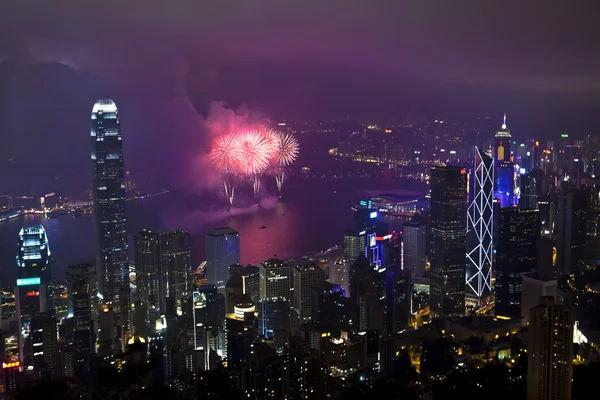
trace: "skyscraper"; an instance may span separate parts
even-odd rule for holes
[[[527,210],[509,207],[500,210],[496,256],[496,279],[495,283],[496,301],[496,314],[518,318],[521,314],[522,276],[537,273],[540,235],[540,216],[538,210]]]
[[[31,340],[31,329],[30,325],[32,316],[37,313],[47,311],[50,305],[48,285],[50,280],[50,250],[45,228],[41,225],[23,226],[19,233],[17,257],[17,276],[15,292],[19,338],[19,345],[20,361],[22,365],[32,365],[33,350]]]
[[[511,159],[511,134],[506,124],[506,115],[505,113],[502,126],[496,133],[494,143],[494,161],[496,173],[494,183],[494,189],[495,197],[501,200],[501,207],[507,207],[512,206],[514,183],[514,165]]]
[[[467,244],[466,259],[467,263],[466,278],[466,284],[480,301],[483,296],[491,291],[492,265],[493,221],[493,196],[494,174],[494,160],[477,147],[475,151],[474,174],[474,196],[468,208],[467,219]]]
[[[359,231],[356,229],[350,229],[345,232],[344,237],[344,258],[352,264],[361,255],[365,255],[366,241],[366,231]]]
[[[414,222],[409,222],[404,225],[404,261],[403,268],[411,271],[411,274],[416,275],[422,274],[425,270],[427,242],[427,227],[424,223]]]
[[[573,340],[574,318],[572,307],[557,305],[553,297],[541,297],[539,305],[531,309],[530,316],[528,348],[527,400],[568,400],[572,399]]]
[[[564,189],[558,193],[558,202],[556,228],[556,236],[557,258],[556,268],[558,276],[568,275],[584,268],[585,264],[585,254],[587,219],[587,203],[588,199],[586,190],[581,189]]]
[[[293,326],[295,330],[302,324],[311,321],[312,303],[312,293],[313,289],[320,287],[325,279],[325,273],[321,268],[313,264],[306,265],[296,265],[293,269],[293,313],[294,311]]]
[[[119,296],[123,286],[129,286],[128,278],[128,254],[126,204],[126,197],[122,143],[119,114],[115,103],[109,99],[100,99],[94,104],[91,117],[91,130],[93,173],[94,180],[93,185],[94,210],[99,248],[99,263],[101,275],[102,291],[105,302],[113,302],[117,307]]]
[[[431,227],[432,241],[431,258],[430,299],[431,311],[434,316],[442,316],[463,315],[465,311],[465,263],[467,214],[466,207],[468,201],[467,186],[467,171],[459,167],[433,167],[431,175]]]
[[[267,299],[282,298],[291,301],[291,294],[290,290],[292,286],[291,283],[292,276],[289,265],[281,260],[275,259],[271,259],[264,262],[259,265],[260,283],[260,299]]]
[[[95,342],[96,332],[99,327],[98,315],[99,311],[98,295],[98,286],[96,269],[93,265],[84,264],[80,265],[69,266],[67,273],[67,282],[70,299],[70,312],[72,312],[74,320],[74,344],[77,350],[88,352],[95,348]]]
[[[161,255],[161,264],[163,273],[166,280],[164,284],[164,297],[174,297],[177,307],[181,308],[181,300],[184,295],[191,293],[192,286],[191,238],[189,233],[183,230],[177,230],[172,232],[161,233],[160,243]]]
[[[134,244],[135,255],[136,275],[137,299],[141,301],[145,304],[147,313],[146,318],[146,324],[150,327],[152,333],[157,319],[165,312],[165,291],[163,285],[165,276],[161,266],[160,237],[159,233],[144,230],[135,235]]]
[[[521,175],[519,208],[528,209],[538,209],[538,202],[541,198],[542,190],[543,170],[535,169],[525,175]]]
[[[239,233],[231,228],[227,227],[212,230],[206,236],[206,248],[207,266],[208,284],[215,285],[217,289],[220,293],[224,293],[225,285],[229,278],[229,266],[240,264],[240,240]]]

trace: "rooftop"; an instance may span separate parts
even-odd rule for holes
[[[109,99],[98,99],[94,105],[92,112],[93,113],[103,112],[104,113],[114,113],[118,111],[116,105],[113,100]]]
[[[225,228],[220,228],[214,229],[207,233],[207,236],[211,236],[216,237],[220,236],[233,235],[239,235],[239,232],[238,232],[233,229],[229,227],[223,227]]]

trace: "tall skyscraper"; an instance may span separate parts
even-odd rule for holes
[[[224,293],[225,285],[229,278],[229,266],[240,264],[240,240],[239,233],[231,228],[227,227],[211,230],[206,237],[206,250],[208,283],[216,286],[219,293]]]
[[[102,280],[101,291],[106,302],[112,302],[118,307],[118,300],[124,286],[129,287],[128,276],[128,253],[126,207],[126,196],[122,142],[119,113],[114,102],[109,99],[100,99],[94,104],[91,117],[91,130],[93,173],[94,180],[93,185],[94,210],[99,248],[99,263]]]
[[[494,143],[494,162],[496,173],[495,172],[494,189],[495,197],[501,200],[501,207],[507,207],[512,206],[514,186],[514,165],[511,159],[511,134],[506,124],[506,115],[505,113],[502,126],[496,133]]]
[[[467,214],[466,207],[468,202],[467,183],[467,171],[459,167],[433,167],[431,174],[431,224],[432,244],[430,266],[430,299],[431,311],[434,316],[444,316],[463,315],[465,311],[465,263]]]
[[[557,222],[556,220],[557,273],[559,276],[568,275],[579,270],[585,269],[585,254],[587,219],[587,192],[582,189],[564,189],[558,193]]]
[[[147,325],[152,333],[157,319],[165,312],[165,287],[164,289],[165,273],[161,268],[160,233],[144,230],[135,235],[134,244],[135,256],[137,299],[144,303],[147,311],[146,320]]]
[[[56,325],[56,318],[53,312],[41,312],[33,315],[31,319],[31,332],[32,344],[34,349],[33,358],[33,368],[39,378],[43,373],[47,373],[51,378],[55,379],[61,376]]]
[[[484,295],[491,291],[492,267],[493,221],[493,196],[494,174],[494,160],[477,147],[475,151],[474,174],[474,196],[468,208],[467,218],[466,285],[480,301]]]
[[[519,208],[528,209],[538,209],[538,201],[540,200],[542,192],[542,187],[543,171],[536,169],[525,175],[521,175]]]
[[[96,269],[93,265],[85,264],[80,265],[69,266],[67,273],[67,282],[70,299],[70,310],[74,319],[74,344],[76,349],[80,351],[89,352],[95,349],[95,344],[96,332],[99,327],[99,307],[97,273]]]
[[[538,210],[527,210],[509,207],[500,210],[496,256],[496,279],[495,284],[496,300],[495,307],[497,315],[519,318],[521,313],[522,279],[523,275],[535,274],[538,267],[539,244],[540,238],[540,216]]]
[[[531,309],[530,316],[528,348],[527,400],[570,400],[572,396],[572,373],[574,316],[572,308],[564,305],[557,305],[553,297],[542,297],[539,305]]]
[[[404,253],[403,268],[411,271],[411,274],[416,275],[423,274],[425,270],[427,243],[427,228],[426,224],[417,222],[409,222],[404,225]]]
[[[345,259],[342,260],[341,259],[330,259],[328,268],[329,272],[329,281],[332,283],[337,284],[341,286],[346,296],[350,296],[350,268],[351,262]]]
[[[189,233],[183,230],[178,230],[171,232],[161,233],[161,239],[160,243],[161,253],[161,266],[165,277],[164,290],[164,297],[174,297],[177,307],[181,309],[181,300],[184,295],[191,293],[192,289],[192,279],[191,275],[192,271],[191,252],[191,238]]]
[[[302,324],[311,321],[312,303],[312,295],[313,289],[320,287],[325,279],[325,273],[321,268],[314,264],[296,265],[293,269],[293,310],[294,316],[293,321],[295,330]]]
[[[32,316],[37,313],[47,311],[50,307],[50,303],[48,286],[50,279],[50,250],[45,228],[41,225],[23,226],[19,233],[17,257],[17,276],[15,292],[19,338],[19,351],[21,365],[33,366],[33,351],[31,339],[31,329],[30,325]]]

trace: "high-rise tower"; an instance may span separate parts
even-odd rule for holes
[[[467,185],[467,171],[459,167],[434,167],[431,174],[431,228],[432,240],[430,277],[430,299],[431,311],[434,316],[452,316],[463,315],[465,311],[465,262],[467,214],[466,207],[468,202]]]
[[[494,160],[477,147],[475,151],[474,174],[474,196],[468,208],[467,219],[467,246],[466,259],[467,263],[466,278],[466,284],[480,300],[483,295],[491,290],[492,266],[493,213]]]
[[[41,225],[24,226],[19,233],[18,250],[16,259],[18,268],[15,292],[15,297],[17,312],[18,331],[20,362],[24,365],[33,365],[33,353],[30,324],[33,316],[37,313],[47,311],[50,304],[48,285],[50,280],[50,250],[45,228]]]
[[[225,285],[229,278],[229,266],[240,264],[240,240],[239,233],[231,228],[227,227],[225,228],[215,229],[209,232],[206,236],[207,275],[209,284],[215,285],[219,293],[224,293]]]
[[[91,130],[93,173],[94,178],[93,187],[94,209],[96,224],[100,273],[102,286],[101,291],[106,302],[118,303],[120,292],[124,293],[123,286],[129,286],[128,277],[128,254],[126,204],[126,197],[122,143],[119,114],[115,103],[109,99],[100,99],[94,104],[91,117]]]
[[[496,173],[495,175],[494,186],[495,197],[501,200],[501,208],[512,206],[514,186],[514,165],[511,159],[511,134],[506,124],[506,113],[501,128],[495,133],[494,148],[494,161]]]

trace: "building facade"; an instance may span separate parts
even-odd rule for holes
[[[229,278],[229,266],[240,264],[240,238],[239,233],[231,228],[227,227],[212,230],[206,236],[207,275],[209,284],[215,285],[219,293],[224,293],[225,286]]]

